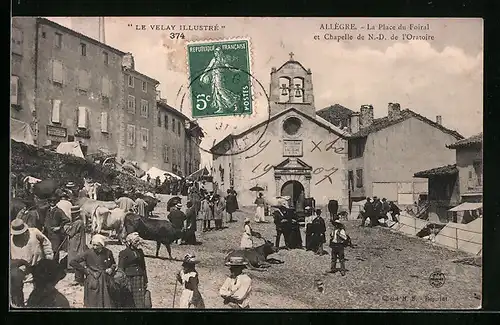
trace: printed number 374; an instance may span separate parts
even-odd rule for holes
[[[185,37],[183,33],[170,33],[170,39],[185,39]]]

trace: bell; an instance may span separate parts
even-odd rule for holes
[[[288,91],[285,87],[284,89],[283,87],[282,92],[281,94],[285,96],[288,95]]]
[[[302,93],[300,89],[297,89],[295,92],[295,97],[302,97]]]

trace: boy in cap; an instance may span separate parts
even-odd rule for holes
[[[337,259],[340,263],[340,271],[342,276],[345,276],[346,272],[345,266],[344,243],[348,239],[345,229],[344,225],[338,221],[334,220],[332,224],[334,228],[332,231],[330,241],[330,246],[332,250],[331,253],[331,268],[329,273],[334,273],[338,272],[337,265]]]
[[[49,205],[49,209],[45,218],[44,227],[47,237],[50,241],[54,252],[54,259],[59,261],[59,252],[62,248],[62,246],[65,237],[64,228],[70,221],[70,220],[63,210],[62,210],[55,205],[59,202],[59,198],[54,194],[48,199]]]
[[[242,272],[248,263],[241,257],[231,257],[229,261],[225,265],[230,268],[230,276],[226,279],[219,292],[224,301],[223,300],[224,305],[228,305],[230,308],[237,309],[249,309],[249,296],[252,290],[252,281],[250,277]]]

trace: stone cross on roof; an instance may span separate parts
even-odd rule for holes
[[[289,53],[290,57],[290,61],[294,61],[293,60],[294,53],[292,52]]]

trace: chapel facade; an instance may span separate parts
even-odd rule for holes
[[[213,177],[221,193],[233,186],[238,194],[239,205],[246,206],[253,204],[257,194],[249,189],[256,186],[263,188],[264,197],[287,196],[292,197],[292,204],[296,205],[299,197],[314,198],[317,206],[325,206],[331,198],[337,200],[340,206],[348,206],[347,163],[347,142],[348,132],[328,122],[316,114],[312,77],[312,72],[294,59],[292,52],[288,61],[278,68],[272,68],[270,84],[270,116],[268,120],[251,127],[238,134],[232,134],[222,141],[214,145],[211,151],[213,155]],[[245,152],[231,154],[231,148],[222,144],[226,141],[236,142],[244,138],[246,143],[259,142]]]

